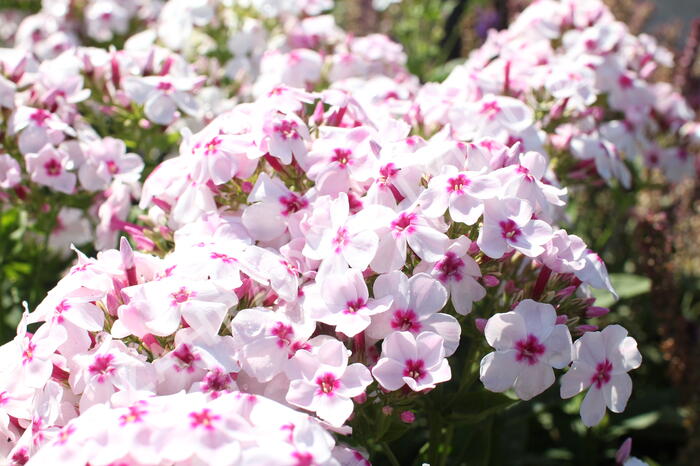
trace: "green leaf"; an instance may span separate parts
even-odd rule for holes
[[[633,274],[623,273],[614,273],[610,275],[611,283],[618,294],[620,299],[628,299],[643,295],[650,292],[651,286],[651,281],[649,278]],[[601,290],[595,289],[592,296],[596,297],[596,306],[608,307],[614,304],[615,300],[612,294],[605,290]]]

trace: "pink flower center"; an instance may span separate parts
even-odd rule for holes
[[[114,175],[118,174],[120,170],[118,165],[112,160],[110,160],[106,162],[107,169],[110,174]]]
[[[320,395],[326,394],[325,395],[331,396],[335,390],[339,388],[340,384],[340,380],[336,378],[334,374],[330,373],[325,373],[324,375],[317,377],[316,382],[318,386],[317,394]]]
[[[435,265],[434,269],[438,272],[437,278],[442,282],[446,282],[452,280],[457,281],[461,281],[463,277],[461,270],[464,265],[464,261],[453,252],[449,251],[445,253],[445,257]]]
[[[605,361],[598,363],[596,367],[596,371],[591,380],[592,384],[598,389],[602,389],[602,386],[610,382],[611,377],[611,373],[613,366],[611,362],[607,358]]]
[[[60,431],[54,444],[61,445],[65,444],[72,434],[75,432],[76,428],[72,425],[69,425],[60,430]]]
[[[63,299],[55,308],[55,313],[54,317],[55,321],[56,322],[60,324],[64,321],[63,313],[71,308],[70,303],[69,305],[67,299]]]
[[[62,167],[59,161],[54,158],[50,158],[47,162],[44,163],[44,167],[45,171],[48,176],[55,177],[60,175],[62,171]]]
[[[453,178],[448,179],[448,184],[447,191],[450,193],[455,193],[460,195],[464,193],[464,189],[468,187],[472,182],[464,174],[460,174]]]
[[[343,249],[349,242],[349,236],[346,228],[340,227],[337,231],[336,236],[333,238],[332,243],[335,248],[335,253],[340,253]]]
[[[404,310],[400,309],[394,312],[391,322],[391,327],[396,330],[401,331],[410,331],[416,334],[422,327],[415,312],[409,308]]]
[[[22,363],[23,365],[27,364],[33,360],[33,354],[36,348],[35,344],[31,342],[29,342],[26,347],[22,354]]]
[[[161,91],[166,94],[168,94],[172,92],[174,88],[173,84],[167,81],[160,81],[156,87],[157,90]]]
[[[31,114],[29,118],[33,121],[35,125],[40,126],[44,126],[47,119],[49,119],[51,114],[45,110],[41,109],[37,109],[36,111]]]
[[[0,406],[6,405],[10,398],[6,391],[2,391],[1,393],[0,391]]]
[[[221,145],[222,141],[219,137],[213,137],[204,147],[204,155],[207,156],[215,155],[218,151],[219,146]]]
[[[109,375],[113,374],[116,369],[112,366],[112,362],[115,357],[111,354],[105,354],[101,355],[97,355],[93,363],[88,367],[90,374],[97,376],[98,383],[103,383]]]
[[[415,360],[409,359],[405,361],[405,367],[403,373],[403,377],[409,377],[417,381],[420,380],[426,376],[425,365],[423,360]]]
[[[280,203],[285,207],[282,213],[283,216],[287,216],[291,213],[297,212],[304,208],[308,206],[308,201],[294,193],[290,193],[286,196],[283,196],[278,199]]]
[[[520,340],[514,345],[517,352],[516,359],[519,362],[525,361],[529,365],[534,365],[538,363],[540,355],[544,354],[546,349],[545,345],[541,344],[536,336],[532,335],[528,335],[526,339]]]
[[[181,304],[189,300],[190,298],[195,296],[195,293],[190,291],[185,288],[187,287],[182,287],[177,291],[170,295],[172,299],[170,304],[174,306],[180,304]]]
[[[312,466],[314,463],[313,454],[306,452],[300,452],[296,451],[292,453],[292,457],[296,460],[295,466]]]
[[[174,357],[178,359],[178,364],[174,365],[175,370],[179,372],[183,369],[190,373],[195,370],[194,363],[201,358],[199,356],[191,352],[190,346],[186,344],[182,344],[172,353]]]
[[[222,417],[218,415],[212,415],[210,410],[208,408],[204,408],[199,412],[191,412],[188,416],[192,419],[191,423],[191,427],[194,429],[201,427],[208,431],[215,430],[213,425],[214,421],[218,420]]]
[[[410,234],[414,232],[415,228],[414,223],[416,222],[417,218],[416,214],[412,213],[402,213],[396,219],[391,222],[391,230],[397,235],[403,232]]]
[[[516,240],[522,233],[521,229],[517,225],[512,219],[508,219],[507,221],[503,221],[499,222],[501,229],[502,238],[508,240]]]
[[[291,139],[295,140],[300,138],[297,129],[297,123],[293,121],[283,120],[273,126],[273,131],[279,134],[282,138],[286,140]]]
[[[618,84],[619,84],[621,88],[626,90],[632,88],[633,86],[633,80],[629,76],[625,74],[621,74],[618,79]]]
[[[485,116],[486,118],[490,120],[494,118],[501,111],[501,107],[499,105],[497,101],[492,101],[488,102],[484,102],[480,111],[480,114]]]
[[[383,184],[388,183],[388,179],[394,177],[399,171],[392,162],[384,166],[379,169],[380,177],[378,181]]]
[[[219,391],[223,391],[229,389],[232,381],[230,375],[223,372],[220,368],[216,368],[205,375],[202,386],[203,391],[207,392],[212,391],[218,392]]]
[[[122,427],[126,425],[126,424],[142,422],[144,416],[148,412],[137,405],[128,407],[129,412],[125,414],[120,416],[119,420]]]
[[[517,165],[516,172],[523,175],[525,179],[529,182],[533,182],[535,179],[528,168],[521,165]]]
[[[291,326],[287,325],[282,322],[277,322],[271,330],[271,334],[277,337],[277,343],[278,347],[282,348],[289,345],[294,334],[293,328]]]
[[[358,298],[353,301],[349,301],[346,303],[346,307],[343,311],[343,313],[348,314],[354,314],[366,307],[366,302],[363,298]]]
[[[352,151],[348,149],[337,148],[333,150],[335,155],[331,159],[332,162],[337,162],[341,168],[345,168],[348,165],[352,163],[351,160]]]

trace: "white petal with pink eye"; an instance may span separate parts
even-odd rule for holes
[[[561,398],[567,399],[572,397],[591,386],[592,381],[595,374],[595,369],[583,363],[579,362],[578,364],[570,369],[562,376],[560,394]]]
[[[407,235],[407,241],[412,250],[422,259],[433,262],[439,260],[444,254],[449,242],[449,237],[423,222],[417,224],[413,233]]]
[[[623,412],[631,395],[632,389],[632,381],[630,377],[627,373],[621,373],[612,376],[610,381],[611,382],[603,386],[602,390],[607,406],[612,412],[619,413]]]
[[[515,347],[517,341],[518,341],[527,335],[527,331],[522,316],[513,312],[495,314],[489,319],[485,327],[484,334],[489,345],[498,350],[509,350]]]
[[[372,369],[372,374],[382,387],[389,391],[397,390],[402,387],[405,383],[403,379],[404,365],[400,362],[396,360],[385,358],[378,360],[376,365]]]
[[[534,335],[541,340],[546,340],[554,328],[556,319],[556,312],[551,304],[539,303],[530,299],[524,299],[512,310],[521,315],[526,329],[526,333]]]
[[[547,347],[545,355],[549,364],[556,369],[562,369],[569,365],[572,359],[572,354],[573,348],[571,336],[567,326],[563,325],[555,325],[546,342]]]
[[[589,427],[597,425],[602,419],[605,413],[606,404],[603,392],[603,390],[593,387],[587,391],[587,393],[581,405],[581,417],[584,424]]]
[[[512,387],[519,374],[522,367],[516,360],[516,352],[512,350],[488,353],[481,361],[480,366],[480,379],[486,388],[491,391],[500,393],[505,391]]]
[[[518,397],[523,400],[528,400],[541,393],[553,384],[555,380],[554,373],[551,366],[543,361],[532,366],[522,366],[514,385],[514,389]]]

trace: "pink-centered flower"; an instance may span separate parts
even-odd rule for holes
[[[560,369],[567,366],[571,360],[572,350],[571,336],[567,327],[556,323],[556,312],[551,305],[527,299],[520,302],[512,311],[496,314],[488,320],[484,332],[487,342],[497,351],[487,354],[480,362],[480,378],[487,389],[496,392],[503,392],[513,387],[517,396],[524,400],[528,400],[541,393],[555,382],[553,368]]]
[[[348,356],[349,352],[339,340],[329,339],[312,352],[305,350],[298,350],[290,362],[292,369],[287,372],[291,380],[286,398],[289,403],[317,413],[320,418],[326,420],[332,425],[338,427],[344,423],[352,413],[353,409],[352,398],[363,393],[365,389],[372,381],[370,371],[363,365],[359,363],[347,365]]]
[[[587,389],[589,389],[580,407],[582,421],[587,426],[594,426],[601,421],[607,408],[616,413],[624,411],[632,390],[632,381],[627,372],[641,366],[642,358],[635,340],[627,335],[627,330],[618,325],[611,325],[600,331],[586,333],[573,344],[573,363],[570,369],[561,379],[561,397],[567,399]]]
[[[451,378],[451,370],[445,355],[442,337],[432,332],[423,332],[415,336],[410,332],[397,331],[388,336],[382,343],[382,352],[379,360],[372,370],[372,374],[383,388],[390,391],[397,390],[406,384],[412,391],[420,391],[434,388],[437,383],[445,382]]]

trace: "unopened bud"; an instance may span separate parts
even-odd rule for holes
[[[482,277],[482,281],[486,287],[494,287],[499,285],[500,284],[500,280],[496,277],[492,275],[486,275]]]
[[[611,311],[607,308],[596,306],[591,306],[586,309],[586,310],[585,314],[587,318],[593,318],[603,316],[610,312]]]
[[[410,424],[414,422],[416,417],[414,413],[411,411],[405,411],[400,414],[400,419],[405,423]]]
[[[485,327],[487,323],[487,319],[482,318],[479,318],[475,319],[475,325],[477,329],[480,333],[484,333]]]

